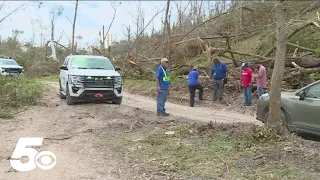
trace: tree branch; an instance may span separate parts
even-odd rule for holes
[[[202,23],[199,24],[186,33],[179,41],[182,41],[184,38],[185,37],[193,31],[199,27],[207,23],[208,22],[209,22],[225,14],[227,14],[234,11],[244,7],[247,6],[254,5],[252,4],[256,4],[259,2],[255,2],[255,3],[248,5],[241,6],[231,10],[225,12],[217,15],[207,20]]]
[[[287,42],[287,45],[290,45],[303,50],[314,52],[314,53],[319,52],[319,51],[312,49],[300,46],[289,42]]]
[[[4,6],[5,2],[4,0],[0,6],[0,12]]]
[[[164,9],[162,9],[162,10],[156,13],[147,24],[141,31],[137,36],[131,47],[131,48],[128,53],[127,56],[126,60],[127,59],[128,59],[130,55],[131,51],[132,52],[134,45],[135,47],[136,41],[141,35],[144,31],[154,19],[157,15],[164,11]]]
[[[112,25],[114,21],[117,9],[111,5],[114,11],[112,20],[105,35],[103,35],[103,39],[105,40],[107,35],[109,32]]]
[[[27,4],[28,3],[24,4],[23,4],[12,11],[8,14],[2,18],[1,17],[0,23],[6,19],[7,18],[14,13]],[[3,5],[4,4],[0,5],[3,6]]]
[[[72,21],[67,17],[69,16],[66,16],[66,19],[71,23],[69,24],[73,25]]]
[[[319,24],[315,22],[309,22],[305,24],[296,29],[291,33],[287,36],[288,41],[291,37],[292,37],[297,33],[307,27],[311,25],[315,26],[319,28],[320,28]],[[276,46],[275,45],[269,49],[263,56],[267,57],[268,56],[276,49]]]

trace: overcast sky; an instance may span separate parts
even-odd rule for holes
[[[30,4],[24,8],[19,10],[4,21],[0,23],[0,31],[2,39],[12,36],[12,30],[21,30],[25,32],[18,37],[24,42],[30,42],[32,38],[33,33],[35,33],[35,40],[37,44],[40,44],[40,39],[41,28],[46,40],[50,39],[51,30],[50,27],[50,21],[51,17],[50,12],[54,7],[62,6],[64,9],[63,13],[56,21],[55,39],[58,39],[64,30],[65,33],[60,42],[63,44],[67,44],[68,38],[71,39],[72,29],[72,25],[68,19],[73,20],[75,4],[75,1],[44,1],[40,9],[32,1],[6,1],[0,12],[0,19],[17,7],[24,3]],[[98,42],[99,36],[98,34],[104,24],[106,29],[108,28],[113,16],[114,12],[109,1],[79,1],[78,12],[76,23],[76,27],[75,36],[81,36],[84,38],[78,43],[84,46],[87,42],[90,45]],[[134,28],[134,21],[137,14],[137,6],[140,1],[121,1],[121,5],[116,1],[117,12],[111,31],[115,40],[119,40],[125,38],[125,26],[131,25]],[[163,9],[166,5],[166,1],[141,1],[141,6],[145,14],[145,25],[159,9]],[[160,13],[154,20],[147,29],[149,33],[153,27],[158,31],[161,27],[161,16],[165,13]],[[171,22],[175,21],[176,5],[172,2],[171,6],[173,14]],[[183,4],[187,4],[187,1],[183,1]]]

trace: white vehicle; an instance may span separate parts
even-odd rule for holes
[[[23,74],[23,67],[18,64],[15,60],[8,57],[0,57],[0,75],[5,76],[10,76],[19,75]]]
[[[114,104],[122,104],[123,84],[123,77],[117,72],[120,68],[115,68],[109,59],[105,57],[101,56],[79,55],[71,55],[66,58],[64,64],[60,68],[60,75],[59,79],[60,89],[60,99],[66,99],[68,105],[73,104],[78,101],[110,101]]]

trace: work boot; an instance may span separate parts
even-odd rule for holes
[[[163,112],[164,116],[169,116],[169,113]]]
[[[157,116],[169,116],[169,114],[165,112],[160,112],[162,113],[157,113]]]

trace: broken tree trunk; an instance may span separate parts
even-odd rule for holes
[[[294,62],[292,62],[292,64],[294,67],[294,69],[290,69],[288,74],[287,72],[286,75],[283,80],[286,81],[290,79],[294,79],[294,78],[296,79],[300,77],[306,76],[313,73],[319,73],[320,71],[320,67],[312,68],[305,68],[301,67]]]
[[[294,68],[294,66],[292,65],[292,61],[301,67],[305,68],[309,68],[320,67],[320,58],[310,57],[287,57],[285,61],[285,65],[286,67],[290,67]],[[271,66],[272,68],[274,65],[274,61],[271,59],[267,60],[251,60],[255,63],[260,63],[267,67]]]

